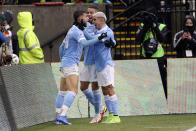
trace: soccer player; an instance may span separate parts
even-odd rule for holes
[[[83,11],[75,11],[73,16],[75,21],[74,24],[69,30],[59,49],[60,60],[61,60],[60,70],[62,77],[61,76],[60,90],[57,96],[56,101],[56,114],[57,112],[56,120],[56,124],[60,124],[71,125],[71,124],[67,119],[66,115],[68,110],[72,104],[76,95],[78,91],[78,67],[82,52],[83,47],[91,45],[96,43],[103,39],[103,38],[107,36],[104,33],[97,37],[91,40],[86,40],[82,31],[88,20],[87,14]],[[68,90],[66,96],[65,93],[66,89],[67,90]]]
[[[120,123],[120,119],[118,115],[118,99],[114,91],[114,64],[112,60],[111,53],[111,47],[113,47],[116,45],[116,41],[114,39],[114,35],[112,30],[106,25],[106,21],[107,19],[104,13],[102,12],[98,12],[93,15],[93,22],[95,26],[96,30],[95,32],[95,36],[97,36],[105,32],[107,32],[107,37],[103,39],[99,42],[94,45],[95,49],[94,51],[95,57],[95,64],[97,73],[97,77],[98,85],[102,87],[102,91],[104,96],[105,103],[109,112],[109,115],[103,123]],[[84,31],[85,37],[89,39],[93,39],[95,37],[90,36],[86,31]]]
[[[95,58],[96,54],[94,53],[95,51],[96,50],[94,45],[92,45],[84,48],[84,64],[82,69],[80,73],[80,88],[82,92],[83,92],[90,103],[94,106],[95,110],[95,114],[94,118],[89,122],[92,123],[99,123],[103,118],[104,113],[106,112],[107,108],[104,108],[104,106],[102,106],[101,111],[101,116],[100,113],[101,95],[99,91],[99,87],[97,81],[97,74],[95,64]],[[97,12],[98,8],[94,6],[87,8],[87,16],[89,19],[87,23],[87,27],[85,29],[89,34],[93,36],[96,29],[95,28],[94,24],[92,23],[93,21],[93,14],[95,14]],[[92,84],[92,90],[88,88],[90,83]]]

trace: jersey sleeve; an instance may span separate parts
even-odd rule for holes
[[[86,39],[83,32],[81,31],[76,31],[72,34],[74,38],[79,44],[81,42],[79,41],[85,40],[86,40]]]

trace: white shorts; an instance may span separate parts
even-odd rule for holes
[[[114,86],[114,67],[113,67],[109,65],[107,65],[101,72],[97,72],[98,85],[104,87],[110,85]]]
[[[80,78],[79,76],[80,81],[89,82],[97,82],[97,77],[96,66],[94,65],[87,65],[89,66],[83,65],[82,69],[80,73]]]
[[[70,67],[62,67],[60,68],[61,76],[64,78],[68,77],[70,75],[79,75],[78,66],[76,65],[74,65]]]

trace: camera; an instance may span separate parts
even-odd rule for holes
[[[186,25],[183,29],[183,32],[190,32],[188,27]]]
[[[188,32],[192,34],[194,31],[194,27],[192,26],[184,26],[183,28],[183,32]]]
[[[147,39],[145,42],[144,40],[143,46],[144,44],[144,49],[146,53],[146,54],[147,57],[151,57],[157,50],[158,46],[158,41],[154,38],[151,38]]]
[[[145,11],[141,11],[140,13],[140,17],[141,17],[144,24],[145,25],[148,27],[152,27],[153,25],[153,23],[157,23],[157,19],[158,19],[156,15],[153,13]]]

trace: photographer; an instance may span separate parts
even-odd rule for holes
[[[185,18],[184,24],[183,26],[183,30],[175,34],[173,45],[174,49],[176,49],[177,53],[177,57],[180,58],[192,57],[196,57],[196,39],[195,24],[195,20],[193,16],[187,15]]]
[[[139,43],[141,43],[142,57],[145,58],[149,59],[156,58],[158,63],[159,68],[165,93],[166,99],[167,97],[166,76],[166,60],[164,57],[164,50],[161,44],[167,42],[169,33],[168,29],[167,29],[165,24],[158,23],[157,21],[158,19],[156,15],[156,10],[155,8],[151,8],[147,10],[149,11],[142,11],[141,14],[141,18],[143,18],[143,22],[136,33],[136,41]]]

